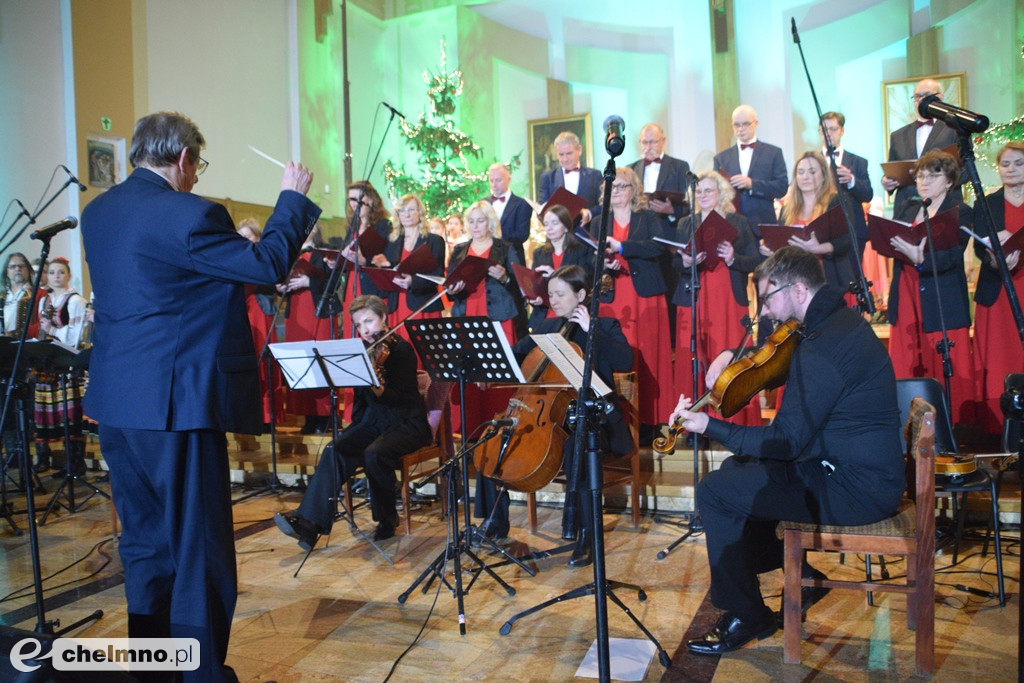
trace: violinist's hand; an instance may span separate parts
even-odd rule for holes
[[[677,405],[675,409],[669,417],[669,424],[676,424],[676,420],[679,420],[679,426],[689,432],[703,434],[707,427],[708,423],[708,416],[704,413],[694,412],[690,412],[689,409],[692,405],[692,400],[681,394]]]
[[[465,287],[465,282],[461,280],[446,287],[446,290],[449,296],[455,295],[462,291]]]
[[[816,234],[812,231],[810,239],[805,240],[794,236],[789,238],[788,245],[796,246],[810,253],[817,255],[827,255],[833,253],[834,249],[833,245],[828,242],[824,243],[820,243],[817,238]]]
[[[765,241],[761,240],[758,249],[760,254],[767,257],[772,255],[775,251],[771,249],[763,242]]]
[[[405,274],[407,275],[399,275],[393,278],[393,283],[400,287],[400,288],[404,290],[408,290],[411,285],[412,279],[411,275]]]
[[[384,268],[388,268],[392,265],[385,255],[382,253],[374,256],[371,261],[372,265],[376,267]]]
[[[733,355],[731,351],[723,351],[715,358],[709,366],[705,376],[705,386],[710,387],[714,387],[717,380],[723,371],[733,360]]]
[[[735,251],[732,243],[727,241],[721,241],[716,247],[716,255],[720,258],[725,261],[727,267],[731,267],[735,258]]]
[[[553,270],[552,266],[544,265],[540,265],[533,268],[536,272],[540,273],[546,277],[548,277],[552,274]]]
[[[589,311],[586,307],[581,304],[575,307],[568,318],[568,322],[573,322],[577,324],[583,332],[587,332],[589,329],[591,319]]]
[[[905,255],[915,267],[921,265],[924,261],[924,249],[927,237],[921,239],[920,243],[916,245],[898,236],[894,236],[890,241],[891,246],[899,252]]]

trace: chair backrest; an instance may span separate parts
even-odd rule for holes
[[[629,414],[626,418],[633,438],[633,451],[631,456],[639,450],[639,420],[637,375],[635,371],[623,373],[614,373],[614,389],[616,393],[626,399],[630,407]]]
[[[897,399],[901,415],[902,424],[906,424],[910,416],[912,400],[918,396],[931,405],[935,416],[934,432],[936,449],[942,452],[954,453],[958,451],[950,420],[945,405],[943,386],[936,379],[929,377],[922,378],[901,378],[896,380],[897,390]],[[903,444],[905,449],[908,442],[905,437]]]
[[[1021,431],[1021,420],[1004,417],[1004,423],[1002,443],[1003,450],[1007,452],[1019,453],[1020,449]],[[1009,373],[1004,379],[1004,391],[1008,391],[1017,390],[1024,393],[1024,373]]]
[[[447,452],[448,458],[454,455],[454,441],[452,433],[450,396],[454,383],[441,381],[433,382],[425,371],[418,371],[419,390],[424,399],[427,411],[428,422],[434,435],[434,442]]]
[[[936,423],[935,408],[921,397],[914,397],[911,402],[906,426],[904,431],[906,440],[909,445],[906,450],[908,482],[908,494],[914,501],[925,501],[917,507],[928,511],[934,522],[934,506],[933,502],[935,487]]]

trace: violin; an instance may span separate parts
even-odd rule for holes
[[[782,386],[788,376],[790,360],[802,336],[803,325],[794,318],[776,327],[760,349],[729,364],[717,378],[712,389],[707,392],[690,407],[689,412],[696,412],[708,404],[725,417],[730,417],[740,411],[758,391]],[[652,448],[659,454],[666,455],[674,452],[676,437],[683,430],[681,418],[677,418],[669,428],[669,436],[653,439]]]
[[[373,342],[368,349],[373,366],[374,371],[378,378],[379,382],[379,387],[378,391],[383,391],[385,387],[385,380],[383,372],[385,363],[388,359],[392,349],[399,340],[398,336],[394,335],[387,331],[380,331],[374,338]]]

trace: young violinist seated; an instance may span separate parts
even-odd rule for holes
[[[308,551],[315,545],[319,535],[329,533],[335,517],[337,496],[344,482],[354,474],[357,467],[362,466],[368,479],[372,517],[378,523],[373,536],[376,541],[393,537],[398,520],[396,511],[395,472],[401,457],[430,443],[432,435],[427,419],[425,403],[418,389],[416,353],[409,343],[396,335],[391,335],[372,348],[371,354],[380,383],[380,387],[356,387],[354,394],[353,422],[323,452],[300,506],[294,512],[275,514],[274,519],[279,529],[288,536],[298,539],[300,547]],[[349,312],[358,334],[367,345],[382,337],[387,331],[387,304],[376,295],[362,295],[351,301]]]
[[[712,630],[686,644],[691,653],[715,655],[734,650],[754,639],[769,638],[777,629],[777,619],[761,597],[757,574],[783,567],[783,545],[774,532],[778,521],[842,525],[871,524],[894,514],[905,489],[904,466],[894,372],[886,350],[858,311],[845,307],[843,289],[825,284],[825,274],[817,256],[796,246],[784,246],[755,269],[762,318],[796,321],[802,325],[801,340],[791,355],[782,404],[771,426],[739,426],[691,410],[692,399],[682,395],[669,421],[688,431],[709,436],[735,454],[705,476],[697,487],[696,502],[706,533],[712,604],[723,612]],[[726,351],[710,364],[706,380],[710,387],[733,358]],[[828,588],[803,587],[801,597],[804,612],[827,593]],[[803,559],[803,577],[826,578]]]
[[[590,276],[579,265],[567,265],[553,271],[548,281],[548,291],[551,308],[557,317],[542,319],[532,333],[537,334],[561,333],[583,351],[591,321],[589,312]],[[614,372],[628,372],[633,369],[634,355],[617,319],[602,316],[598,319],[595,334],[593,367],[596,374],[610,387],[614,387]],[[586,473],[581,470],[576,490],[567,490],[565,512],[577,511],[571,520],[563,513],[563,538],[576,538],[576,545],[569,562],[570,567],[584,567],[592,563],[592,540],[589,532],[591,505],[589,494],[581,488],[586,479]],[[600,436],[600,447],[605,456],[620,457],[632,453],[633,443],[622,405],[617,405],[607,418]],[[507,492],[497,501],[495,481],[477,475],[477,516],[486,516],[494,508],[493,515],[484,529],[504,530],[507,536],[509,501]],[[563,471],[571,472],[575,456],[572,429],[566,425],[569,434],[563,453]],[[513,350],[520,363],[537,347],[532,338],[526,337],[514,345]],[[516,458],[516,452],[510,451],[509,458]]]

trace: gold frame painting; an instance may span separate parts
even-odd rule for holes
[[[593,157],[591,113],[531,120],[527,122],[528,127],[530,186],[530,190],[532,198],[538,198],[540,179],[545,172],[558,167],[558,161],[554,146],[554,140],[563,131],[573,132],[580,139],[582,150],[580,160],[581,167],[591,166]]]
[[[943,100],[952,105],[963,108],[967,108],[967,91],[966,72],[955,72],[884,81],[882,83],[882,94],[884,135],[883,146],[885,159],[889,159],[889,150],[890,136],[892,132],[916,120],[918,116],[913,99],[913,91],[918,82],[927,78],[937,80],[943,88]]]

